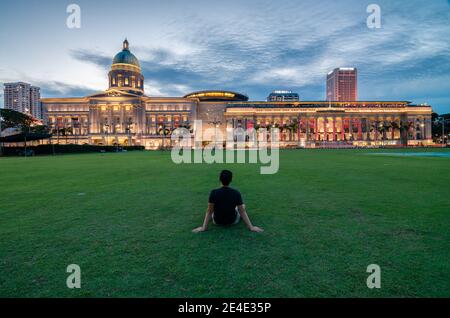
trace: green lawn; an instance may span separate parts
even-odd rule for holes
[[[281,152],[280,172],[275,175],[259,175],[259,165],[174,165],[168,152],[74,155],[25,158],[0,158],[0,297],[327,297],[450,297],[450,158],[402,157],[367,155],[381,150],[292,150]],[[241,191],[253,223],[266,229],[263,234],[250,233],[242,223],[232,228],[211,227],[207,233],[194,234],[190,231],[201,224],[206,207],[209,190],[218,186],[218,173],[223,167],[234,171],[234,186]],[[73,263],[80,264],[82,272],[82,289],[70,291],[66,286],[66,266]],[[373,263],[380,265],[382,272],[382,289],[371,290],[366,287],[367,266]]]

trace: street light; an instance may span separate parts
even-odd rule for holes
[[[119,145],[118,130],[117,126],[120,124],[116,123],[113,127],[114,129],[113,134],[114,132],[114,141],[116,145],[116,152],[119,152]]]
[[[220,125],[221,125],[221,121],[217,120],[217,118],[216,118],[212,121],[208,123],[211,124],[215,126],[215,136],[214,143],[216,147],[217,145],[217,131]]]
[[[78,117],[73,117],[72,120],[72,126],[79,131],[80,129],[80,123]],[[74,130],[75,140],[76,145],[78,145],[78,136],[77,131]]]
[[[106,140],[105,138],[106,144],[106,146],[110,145],[108,143],[108,139],[109,129],[110,125],[109,124],[105,124],[104,126],[104,130],[106,135]]]
[[[131,125],[133,124],[131,120],[129,119],[127,122],[127,126],[126,130],[128,137],[128,146],[131,146]]]
[[[450,119],[445,119],[444,117],[440,117],[439,116],[438,121],[440,121],[442,125],[442,146],[444,149],[445,145],[445,124],[446,122],[450,122]]]
[[[2,130],[2,120],[3,120],[2,116],[2,112],[0,110],[0,156],[4,155],[3,154],[3,143],[1,139],[3,137],[1,136]]]

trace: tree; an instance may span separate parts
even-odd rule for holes
[[[296,133],[298,137],[298,142],[300,142],[300,130],[299,132],[300,127],[300,123],[298,119],[296,118],[295,117],[290,125],[290,128],[292,132],[292,136],[295,136]],[[294,139],[295,141],[295,137],[291,139]]]
[[[32,126],[32,125],[35,121],[32,117],[22,113],[13,110],[7,109],[0,109],[0,113],[2,120],[2,121],[1,125],[2,129],[13,128],[18,128],[22,130],[26,129]]]
[[[2,127],[2,130],[9,128],[16,128],[21,131],[20,138],[24,137],[23,138],[24,146],[26,155],[27,140],[38,140],[48,138],[48,128],[32,117],[26,114],[12,110],[8,109],[0,109],[0,121],[1,119],[0,127]]]
[[[162,145],[161,150],[165,150],[166,148],[166,136],[170,135],[171,133],[170,129],[165,126],[167,125],[163,123],[158,130],[158,134],[162,136],[163,137],[162,141],[163,141]],[[170,140],[170,144],[171,146],[171,142]]]
[[[391,132],[392,134],[391,139],[394,140],[395,134],[395,132],[396,130],[401,131],[400,126],[397,121],[392,121],[390,124],[392,130]]]
[[[372,132],[373,130],[374,134],[374,140],[377,141],[378,141],[378,137],[380,121],[376,120],[371,123],[371,127],[370,131]]]
[[[407,121],[402,120],[400,124],[401,139],[403,147],[408,145],[409,136],[409,132],[413,126],[414,124],[413,122]]]
[[[70,127],[65,127],[67,128],[63,128],[60,130],[62,135],[65,137],[65,144],[67,144],[68,135],[73,135],[73,129]]]
[[[432,131],[433,139],[438,142],[443,143],[442,139],[442,135],[447,136],[450,132],[450,112],[449,114],[445,114],[439,115],[437,113],[433,113],[432,116]]]
[[[380,131],[382,134],[382,139],[384,142],[387,138],[387,132],[392,128],[392,124],[389,122],[383,121],[381,125],[380,126]]]

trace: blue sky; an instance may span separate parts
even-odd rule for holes
[[[417,103],[429,102],[438,113],[450,112],[450,0],[413,1],[373,0],[369,1],[357,0],[338,1],[238,0],[218,1],[214,0],[108,1],[16,0],[0,3],[0,84],[12,81],[25,81],[41,87],[43,97],[83,96],[107,88],[107,76],[112,58],[121,48],[123,38],[128,37],[132,52],[140,59],[146,81],[146,93],[151,96],[181,96],[195,90],[210,89],[228,89],[248,94],[252,100],[264,100],[270,91],[277,89],[288,89],[298,92],[302,100],[323,100],[325,96],[325,80],[327,72],[337,67],[357,67],[359,71],[359,99],[364,100],[407,100]],[[378,4],[382,10],[382,29],[368,29],[366,7],[372,3]],[[66,6],[76,2],[81,8],[81,29],[66,28]]]

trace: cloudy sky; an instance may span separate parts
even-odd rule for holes
[[[325,80],[327,72],[337,67],[357,67],[359,71],[359,98],[367,100],[407,100],[417,103],[429,103],[439,113],[450,112],[450,0],[395,1],[391,0],[345,0],[341,1],[311,0],[163,0],[156,1],[142,0],[113,1],[16,0],[0,3],[0,84],[12,81],[25,81],[41,87],[43,97],[82,96],[107,88],[107,76],[112,58],[121,48],[123,39],[127,36],[132,51],[140,60],[146,80],[146,94],[156,96],[181,96],[195,90],[212,89],[228,89],[248,94],[252,100],[264,100],[270,91],[277,89],[288,89],[298,92],[302,100],[325,100]],[[367,5],[377,3],[382,9],[382,29],[367,28]],[[71,2],[81,6],[81,29],[68,29],[66,8]]]

